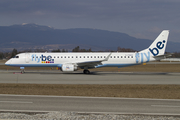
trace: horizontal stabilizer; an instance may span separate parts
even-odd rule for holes
[[[160,59],[164,58],[162,59],[169,57],[171,57],[173,53],[170,53],[162,55],[154,56],[154,58],[162,58]]]

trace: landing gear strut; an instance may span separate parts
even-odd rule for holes
[[[25,71],[24,69],[22,70],[21,71],[22,74],[26,72]]]
[[[20,67],[22,75],[24,72],[25,74],[25,72],[24,68],[25,69],[24,67]]]
[[[88,70],[84,70],[83,73],[86,74],[90,74],[90,71]]]

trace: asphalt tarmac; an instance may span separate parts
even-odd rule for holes
[[[126,98],[119,98],[97,97],[87,97],[55,96],[51,96],[17,95],[0,95],[0,111],[28,112],[38,112],[61,111],[75,111],[81,113],[103,113],[126,114],[139,114],[162,115],[180,115],[179,110],[180,112],[180,100],[173,100],[169,99],[165,100],[161,99],[148,99]],[[58,71],[51,71],[47,70],[41,71],[28,71],[24,74],[22,74],[18,71],[10,71],[0,70],[0,83],[18,83],[41,84],[176,84],[180,84],[180,73],[163,73],[141,72],[93,72],[90,74],[83,74],[82,71],[78,71],[71,73],[65,73]]]
[[[11,111],[18,112],[16,111],[26,112],[30,111],[31,112],[39,112],[60,111],[75,111],[81,113],[103,113],[124,114],[140,114],[161,115],[180,115],[179,110],[180,112],[180,100],[175,100],[171,99],[167,100],[159,99],[151,99],[123,98],[119,98],[97,97],[82,97],[60,96],[45,96],[23,95],[0,95],[0,111]]]
[[[93,72],[90,74],[83,74],[82,71],[79,71],[71,73],[64,73],[57,71],[29,71],[23,74],[22,75],[19,71],[13,72],[15,71],[0,71],[0,83],[21,83],[40,84],[177,84],[175,85],[180,84],[180,73],[161,73],[141,72]]]

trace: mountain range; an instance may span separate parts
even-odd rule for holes
[[[3,52],[12,51],[13,48],[17,49],[18,51],[29,50],[43,49],[47,51],[50,51],[54,49],[66,49],[70,52],[74,47],[79,46],[84,49],[88,49],[91,48],[93,52],[94,51],[100,51],[117,50],[118,47],[124,48],[128,48],[133,49],[137,51],[142,50],[146,48],[153,42],[152,40],[136,38],[124,33],[108,31],[107,30],[91,29],[86,28],[66,29],[55,29],[51,27],[34,24],[21,24],[23,25],[1,26],[0,27],[0,52]],[[180,47],[180,43],[175,42],[171,42],[169,41],[167,45],[167,52],[179,52],[180,50],[179,45]]]

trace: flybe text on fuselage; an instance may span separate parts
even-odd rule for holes
[[[33,54],[31,55],[32,61],[37,61],[38,64],[41,60],[41,63],[54,63],[54,59],[52,59],[52,56],[48,55],[50,56],[46,56],[42,55],[39,57],[35,54]]]
[[[140,63],[149,62],[150,60],[150,52],[146,53],[136,53],[135,55],[136,59],[136,63]]]
[[[164,48],[164,44],[162,44],[166,42],[164,39],[163,42],[159,41],[158,43],[157,41],[156,47],[151,49],[150,47],[149,50],[154,56],[157,56],[159,54],[159,50],[163,49]]]

